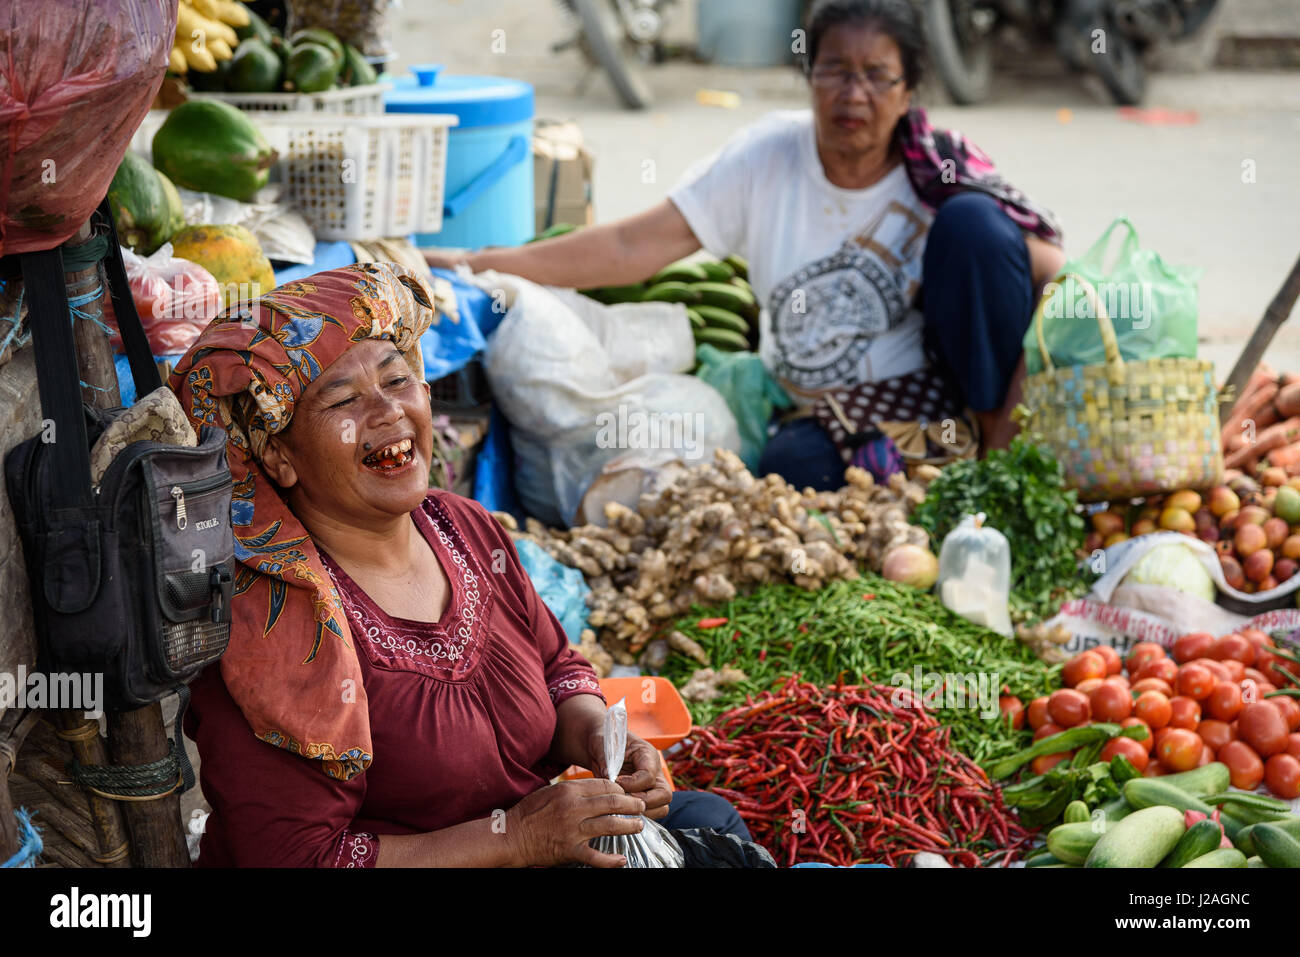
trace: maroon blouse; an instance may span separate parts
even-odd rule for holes
[[[192,684],[192,702],[184,727],[200,750],[202,791],[212,809],[200,847],[199,866],[374,866],[381,835],[430,832],[508,809],[564,769],[546,760],[556,729],[556,704],[576,694],[601,694],[594,671],[569,642],[561,626],[536,593],[508,536],[480,504],[449,493],[433,490],[412,517],[438,559],[452,587],[447,609],[437,624],[389,617],[328,556],[321,553],[344,601],[368,702],[374,758],[368,770],[345,783],[326,776],[313,762],[258,740],[226,689],[217,666],[207,668]]]

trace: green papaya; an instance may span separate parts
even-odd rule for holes
[[[274,36],[274,32],[265,19],[251,9],[247,9],[246,12],[249,18],[249,24],[234,28],[237,36],[242,42],[254,37],[269,47]]]
[[[357,48],[345,44],[341,71],[339,79],[342,85],[351,86],[360,86],[374,84],[377,80],[377,74],[373,67],[365,58]]]
[[[342,42],[331,32],[322,28],[316,27],[296,31],[289,39],[290,46],[296,49],[300,44],[314,43],[325,47],[332,52],[336,60],[341,62],[344,55],[344,48]]]
[[[166,181],[144,158],[133,152],[127,152],[110,183],[107,195],[119,242],[143,255],[148,255],[169,239],[172,234],[183,225],[179,196],[170,181]]]
[[[267,183],[270,169],[279,157],[245,113],[225,103],[195,99],[180,105],[173,109],[154,136],[152,147],[154,165],[168,176],[178,186],[212,193],[247,202],[252,200],[259,189]]]
[[[286,86],[295,92],[310,93],[321,92],[332,87],[338,78],[341,58],[334,56],[331,50],[319,44],[309,42],[295,45],[292,50],[285,72]]]
[[[283,71],[280,58],[269,45],[256,38],[251,38],[240,43],[231,61],[227,77],[227,89],[232,92],[253,93],[266,93],[279,91]]]

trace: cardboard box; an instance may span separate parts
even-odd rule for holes
[[[534,189],[536,209],[536,231],[540,233],[553,224],[566,222],[578,225],[590,225],[595,221],[592,199],[592,180],[593,156],[584,146],[580,128],[574,120],[565,122],[537,120],[533,137]]]

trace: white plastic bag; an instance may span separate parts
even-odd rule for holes
[[[221,291],[216,279],[200,264],[174,257],[171,243],[165,243],[149,257],[141,257],[123,246],[122,256],[130,290],[152,352],[156,355],[176,355],[185,353],[221,308]],[[124,351],[115,317],[106,304],[105,319],[112,331],[112,344],[118,352]]]
[[[598,852],[625,857],[629,868],[680,868],[684,866],[684,855],[671,834],[654,820],[641,816],[645,826],[639,833],[628,835],[605,835],[593,839],[588,843]],[[627,733],[627,712],[624,698],[608,709],[604,722],[604,753],[607,780],[615,781],[624,762]]]
[[[568,292],[544,288],[515,276],[486,272],[472,278],[507,314],[489,340],[485,366],[495,402],[510,423],[516,461],[515,484],[519,499],[528,512],[549,525],[569,525],[575,520],[585,492],[607,464],[632,452],[640,469],[679,459],[689,466],[711,458],[717,448],[739,451],[740,439],[735,418],[717,390],[693,376],[679,374],[693,365],[694,344],[688,319],[681,305],[662,303],[630,304],[608,307],[595,303],[575,303]]]
[[[984,512],[974,516],[967,516],[945,537],[941,547],[936,589],[945,607],[966,618],[1009,637],[1012,633],[1008,607],[1010,579],[1010,551],[1007,539],[997,530],[984,524]]]

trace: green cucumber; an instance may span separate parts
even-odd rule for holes
[[[1066,866],[1065,863],[1050,853],[1042,853],[1025,861],[1025,868],[1047,867]]]
[[[1219,848],[1192,860],[1181,867],[1186,868],[1242,868],[1247,867],[1247,859],[1244,854],[1234,848]]]
[[[1080,865],[1085,862],[1093,848],[1102,836],[1101,829],[1095,828],[1090,821],[1061,824],[1051,830],[1047,837],[1047,846],[1051,854],[1063,863]]]
[[[734,312],[705,304],[701,304],[694,307],[709,327],[725,329],[730,329],[743,336],[747,334],[749,327],[748,321]]]
[[[1180,868],[1192,861],[1220,848],[1223,833],[1219,824],[1207,818],[1191,826],[1168,857],[1161,863],[1161,867]]]
[[[1247,859],[1247,868],[1263,868],[1267,869],[1268,865],[1264,863],[1260,857],[1256,856],[1252,856]]]
[[[1182,812],[1172,807],[1159,805],[1140,809],[1110,826],[1093,847],[1087,858],[1085,866],[1091,868],[1153,868],[1173,850],[1186,831]]]
[[[1257,824],[1252,824],[1239,832],[1233,843],[1248,856],[1256,853],[1253,841],[1253,833]],[[1300,817],[1292,816],[1280,820],[1265,822],[1300,840]]]
[[[1090,819],[1090,813],[1087,804],[1080,800],[1073,800],[1066,808],[1063,819],[1064,823],[1087,823]]]
[[[1165,784],[1163,778],[1139,778],[1126,782],[1123,786],[1124,798],[1135,808],[1142,809],[1161,805],[1175,808],[1180,811],[1196,810],[1211,818],[1215,810],[1197,797],[1179,788]],[[1243,826],[1242,821],[1221,812],[1220,819],[1228,838],[1234,841]]]
[[[1230,773],[1226,765],[1220,762],[1213,762],[1190,771],[1160,776],[1161,782],[1175,786],[1188,793],[1200,796],[1220,793],[1228,790],[1230,783]]]
[[[1122,796],[1098,806],[1093,813],[1101,811],[1108,823],[1113,823],[1131,814],[1134,809]]]
[[[1253,828],[1252,839],[1258,855],[1269,868],[1300,868],[1300,841],[1281,828],[1271,823],[1260,823]]]

